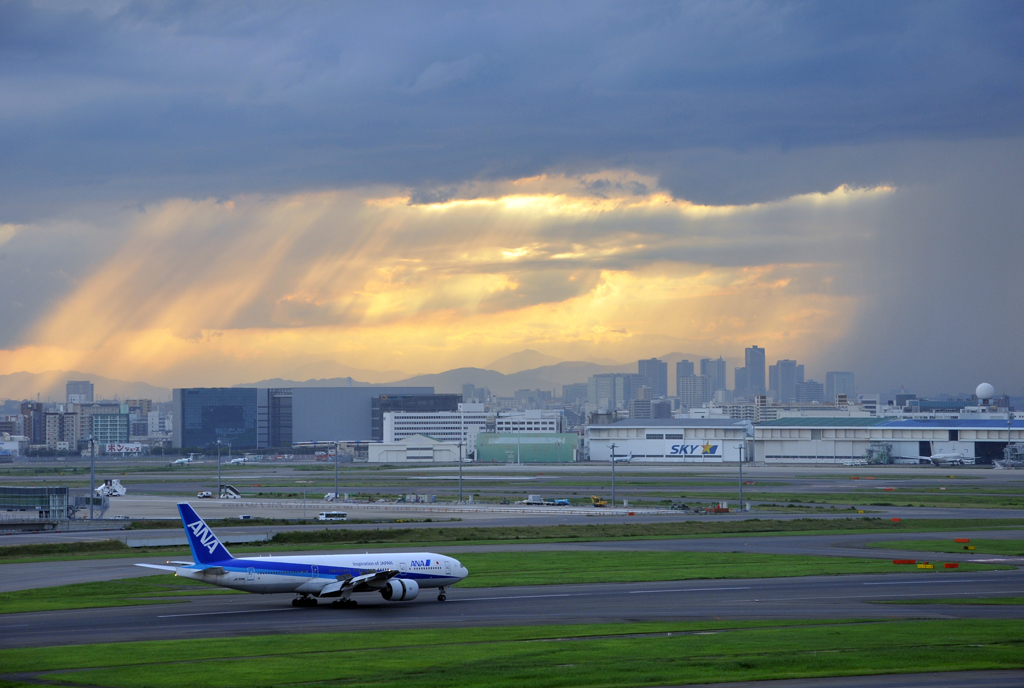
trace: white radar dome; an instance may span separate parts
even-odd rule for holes
[[[988,383],[981,383],[976,389],[976,395],[978,399],[992,399],[995,395],[995,391],[993,386]]]

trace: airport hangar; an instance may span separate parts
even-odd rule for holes
[[[614,444],[615,458],[630,458],[644,462],[720,464],[728,462],[739,463],[742,448],[748,461],[750,449],[749,440],[752,434],[750,421],[730,419],[629,419],[606,425],[589,425],[586,430],[586,443],[591,461],[610,461]]]
[[[768,464],[839,464],[865,460],[869,454],[884,451],[896,461],[909,462],[940,454],[961,454],[968,463],[986,464],[1001,459],[1008,440],[1014,443],[1024,442],[1024,420],[968,419],[924,419],[900,420],[881,418],[835,418],[789,417],[754,425],[754,460]]]

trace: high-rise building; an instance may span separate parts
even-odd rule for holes
[[[677,394],[681,406],[689,408],[699,407],[710,401],[712,397],[712,393],[710,389],[710,379],[706,376],[690,376],[688,377],[680,377],[677,381]]]
[[[700,375],[709,377],[712,394],[719,390],[726,389],[726,363],[724,359],[720,357],[717,359],[701,359],[700,364]]]
[[[795,385],[799,382],[803,382],[802,366],[798,366],[795,360],[785,359],[779,361],[774,365],[769,367],[769,390],[773,398],[782,403],[790,403],[795,399],[796,391]]]
[[[423,412],[386,412],[383,417],[383,442],[391,444],[415,435],[425,435],[442,442],[453,444],[462,443],[463,447],[472,448],[475,444],[477,434],[485,431],[488,420],[488,415],[483,404],[469,403],[459,403],[457,411]]]
[[[737,398],[746,397],[748,384],[747,377],[747,369],[744,367],[736,367],[734,370],[734,397]]]
[[[44,407],[41,402],[23,402],[21,405],[21,415],[24,416],[24,429],[25,435],[28,439],[30,444],[40,445],[45,443],[45,430]]]
[[[853,372],[827,372],[825,386],[825,400],[830,403],[834,403],[838,395],[845,394],[849,400],[853,400],[857,399],[855,391],[855,377]]]
[[[667,363],[657,358],[638,360],[638,374],[645,379],[644,384],[650,388],[655,398],[663,398],[668,396],[668,367]]]
[[[371,419],[372,441],[380,442],[384,441],[384,414],[391,412],[414,412],[418,413],[455,412],[463,400],[460,394],[427,394],[419,395],[401,394],[399,395],[383,395],[375,397],[371,400]]]
[[[588,385],[585,383],[574,383],[563,385],[563,404],[570,405],[586,403],[587,399]]]
[[[100,446],[110,443],[125,443],[129,441],[130,433],[130,422],[128,413],[104,413],[92,415],[92,437],[96,444]]]
[[[684,378],[689,378],[695,375],[694,363],[684,358],[676,363],[675,370],[675,381],[674,390],[677,397],[679,396],[680,380]]]
[[[66,381],[66,403],[90,403],[94,402],[94,384],[90,381]]]
[[[814,402],[823,403],[825,399],[824,385],[814,380],[807,380],[809,381],[797,383],[795,387],[795,401],[798,403],[810,403]]]
[[[766,365],[765,350],[755,345],[745,349],[745,364],[746,374],[747,394],[753,396],[764,395],[766,390],[765,385]]]
[[[79,418],[77,413],[71,412],[48,412],[44,414],[45,434],[45,442],[48,449],[71,451],[77,449],[79,434],[78,422]]]
[[[625,409],[629,400],[635,398],[637,389],[643,385],[644,379],[639,374],[616,373],[606,373],[591,376],[588,382],[588,403],[595,407],[609,410],[620,409]]]

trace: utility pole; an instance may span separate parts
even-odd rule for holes
[[[742,513],[743,510],[743,487],[742,466],[744,455],[745,442],[739,445],[739,508]]]
[[[90,462],[90,490],[89,513],[89,518],[91,521],[94,517],[93,512],[95,494],[95,462],[94,437],[90,435],[89,440]]]
[[[462,444],[461,439],[458,444],[459,452],[459,504],[461,505],[463,502],[463,494],[462,471]]]
[[[217,499],[220,499],[222,495],[222,489],[221,466],[221,441],[219,440],[217,441],[218,455],[218,495]]]
[[[340,443],[336,443],[335,450],[335,462],[334,491],[334,501],[336,504],[339,500],[338,485],[338,465],[340,457],[339,444]]]
[[[615,457],[616,459],[615,450],[616,444],[612,442],[611,447],[611,453],[612,475],[612,491],[611,506],[614,508],[616,501],[616,493],[615,470]]]

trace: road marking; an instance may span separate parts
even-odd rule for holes
[[[744,587],[727,587],[705,588],[670,589],[656,590],[652,590],[630,591],[629,594],[652,594],[670,592],[668,593],[684,592],[707,591],[721,591],[744,590],[752,589],[753,586],[746,586]]]

